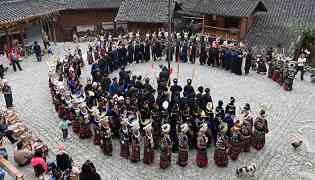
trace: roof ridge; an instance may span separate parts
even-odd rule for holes
[[[7,4],[21,2],[26,1],[28,0],[8,0],[0,2],[0,4]]]

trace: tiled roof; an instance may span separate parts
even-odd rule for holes
[[[60,3],[55,2],[47,0],[4,0],[0,1],[0,23],[5,23],[22,20],[22,19],[33,16],[36,16],[48,14],[55,12],[63,8]]]
[[[117,21],[128,22],[135,22],[156,23],[164,23],[168,22],[168,0],[125,0],[120,7],[117,15],[115,20]],[[174,3],[172,3],[172,9],[174,9]]]
[[[315,28],[315,0],[263,0],[268,10],[267,14],[258,14],[255,22],[246,37],[246,41],[250,46],[265,47],[275,47],[280,44],[283,48],[287,49],[292,48],[293,43],[298,39],[301,34],[297,30],[296,32],[297,27],[301,27],[305,28],[310,26]]]
[[[118,9],[121,5],[123,0],[58,0],[66,4],[67,9]]]
[[[266,11],[266,9],[262,1],[254,0],[180,0],[182,1],[182,5],[183,11],[180,13],[189,14],[197,14],[195,13],[203,14],[220,15],[224,16],[245,17],[251,16],[255,11]]]

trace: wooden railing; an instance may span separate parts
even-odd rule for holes
[[[8,161],[2,157],[0,157],[0,167],[2,167],[10,176],[15,178],[17,180],[24,180],[24,174],[20,172],[17,168]]]

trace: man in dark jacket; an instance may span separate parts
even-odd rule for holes
[[[56,158],[57,168],[63,172],[68,169],[71,170],[72,168],[72,160],[70,156],[66,153],[65,153],[64,149],[64,145],[59,145],[59,151],[57,155],[56,154]]]
[[[182,88],[179,84],[178,86],[178,81],[177,79],[173,79],[173,84],[170,89],[171,93],[171,106],[172,106],[177,103],[180,103],[180,94],[182,90]]]
[[[128,64],[127,59],[127,50],[124,44],[122,44],[122,45],[119,52],[120,57],[122,65],[125,66],[127,66],[127,62]]]
[[[41,58],[42,56],[41,47],[38,45],[37,41],[34,42],[33,51],[35,54],[37,61],[39,62],[43,59]]]
[[[184,96],[190,99],[194,99],[195,93],[193,86],[191,85],[192,83],[192,79],[187,79],[187,85],[185,85],[184,90]]]
[[[99,61],[94,61],[96,62],[92,64],[91,70],[91,74],[93,78],[93,81],[95,81],[97,72],[100,72],[100,66]]]
[[[114,71],[115,70],[117,70],[120,62],[119,61],[119,55],[118,51],[116,47],[114,47],[111,54],[113,66]]]
[[[111,96],[112,96],[118,93],[119,86],[117,80],[117,79],[118,78],[114,77],[112,82],[110,86],[109,87],[109,92]]]
[[[108,73],[108,66],[109,58],[107,53],[102,57],[101,58],[99,61],[100,61],[99,63],[99,67],[102,74],[107,73]]]

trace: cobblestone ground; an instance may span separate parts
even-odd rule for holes
[[[274,180],[280,180],[315,179],[315,143],[314,139],[315,133],[315,123],[314,119],[315,111],[315,97],[314,84],[307,82],[295,81],[293,92],[286,92],[279,86],[266,77],[252,72],[249,76],[236,76],[220,69],[188,64],[180,64],[180,72],[177,73],[177,64],[171,64],[174,70],[173,77],[178,76],[180,83],[183,85],[188,77],[193,78],[193,85],[196,87],[200,85],[211,88],[211,93],[215,102],[222,98],[227,103],[230,96],[236,97],[237,106],[241,106],[248,101],[256,113],[261,103],[271,107],[268,113],[269,126],[271,130],[267,136],[265,148],[259,152],[242,153],[236,162],[230,161],[227,168],[217,168],[213,161],[213,146],[208,150],[209,166],[202,169],[197,167],[195,161],[195,152],[190,152],[190,161],[188,167],[184,168],[175,165],[177,156],[173,154],[172,166],[166,170],[161,170],[158,165],[159,159],[157,152],[155,162],[151,167],[140,163],[134,164],[119,157],[119,149],[118,142],[114,140],[114,153],[112,157],[103,156],[99,148],[92,144],[92,140],[81,140],[71,133],[71,140],[65,143],[66,150],[73,158],[76,164],[80,166],[85,160],[91,159],[104,180],[125,180],[129,179],[138,180],[194,180],[209,179],[213,180],[226,179],[237,179],[235,175],[235,168],[254,162],[258,165],[256,175],[246,179]],[[50,147],[52,158],[57,149],[58,145],[61,141],[61,133],[57,126],[59,120],[53,108],[49,94],[48,87],[47,64],[43,62],[35,62],[35,57],[29,57],[22,64],[24,71],[13,73],[11,68],[6,76],[13,89],[15,106],[21,117],[34,133],[38,134]],[[158,74],[158,62],[138,65],[132,65],[128,67],[135,74],[156,78]],[[295,137],[303,138],[304,142],[300,149],[294,151],[288,142]],[[32,169],[28,167],[20,169],[26,174],[26,180],[35,179]],[[84,79],[88,76],[90,70],[87,66]],[[59,52],[64,48],[63,44],[58,46]],[[5,105],[2,97],[0,105]],[[8,143],[8,147],[12,152],[12,147]]]

